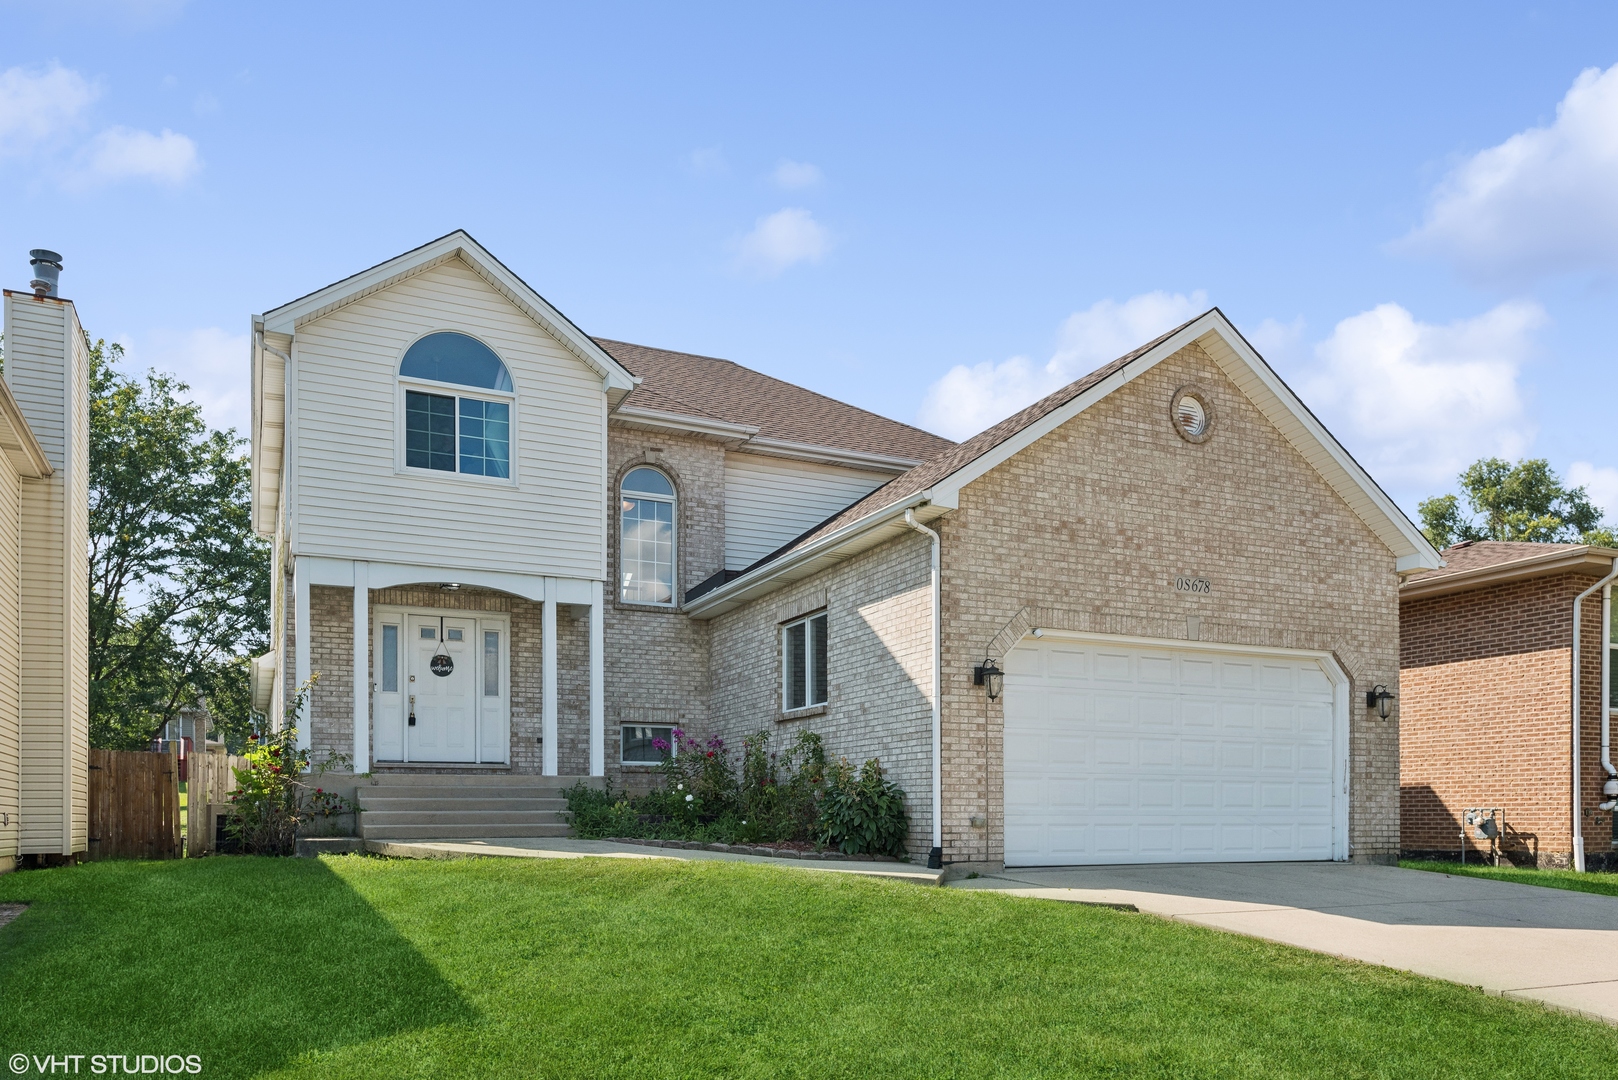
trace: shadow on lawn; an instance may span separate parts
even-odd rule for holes
[[[400,1032],[476,1020],[477,1012],[418,950],[341,878],[319,860],[221,857],[168,862],[102,862],[74,868],[19,872],[0,877],[0,899],[31,903],[22,917],[0,931],[0,1050],[6,1054],[199,1054],[208,1075],[249,1075],[278,1066],[309,1051],[325,1050]]]

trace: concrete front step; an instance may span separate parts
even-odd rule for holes
[[[560,812],[566,809],[566,799],[547,797],[527,797],[515,795],[487,797],[480,793],[473,797],[435,796],[431,797],[403,796],[376,797],[362,793],[360,801],[366,812],[417,811],[448,812],[467,811],[497,811],[518,813],[537,812]]]
[[[465,825],[492,828],[504,825],[533,824],[567,824],[562,814],[552,811],[517,813],[501,810],[457,810],[448,812],[408,810],[373,811],[362,812],[368,830],[374,826],[409,825]]]
[[[571,828],[565,824],[501,824],[451,824],[413,825],[369,824],[363,828],[364,840],[509,839],[519,838],[568,837]]]
[[[527,787],[559,792],[583,783],[587,787],[604,788],[605,780],[600,777],[574,776],[546,776],[531,774],[493,773],[475,773],[453,774],[430,772],[375,773],[361,790],[414,789],[425,787],[450,787],[460,790],[470,789]]]

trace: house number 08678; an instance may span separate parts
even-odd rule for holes
[[[1211,594],[1211,580],[1204,578],[1195,578],[1183,576],[1178,576],[1175,580],[1175,587],[1176,591],[1204,594]]]

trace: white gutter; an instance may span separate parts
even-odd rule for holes
[[[1572,648],[1571,660],[1572,684],[1571,735],[1571,784],[1572,840],[1574,869],[1579,872],[1585,871],[1585,858],[1582,830],[1582,796],[1580,778],[1580,654],[1582,601],[1598,589],[1608,590],[1604,593],[1603,613],[1608,614],[1611,583],[1618,578],[1618,559],[1614,559],[1612,572],[1579,594],[1573,603]],[[1602,701],[1602,708],[1604,736],[1608,728],[1607,701]],[[1607,655],[1603,653],[1603,690],[1607,680]],[[1608,756],[1606,742],[1604,738],[1603,759]],[[1609,630],[1603,629],[1603,642],[1607,640]]]
[[[932,745],[932,841],[927,864],[929,869],[942,869],[941,748],[941,600],[940,537],[938,533],[917,521],[913,509],[906,509],[905,522],[909,527],[930,537],[931,603],[932,697],[931,723]]]

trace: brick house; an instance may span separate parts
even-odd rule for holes
[[[258,707],[275,716],[313,672],[320,675],[299,730],[316,751],[347,754],[368,785],[443,775],[645,783],[658,758],[650,743],[676,726],[732,742],[763,728],[783,742],[809,727],[850,760],[878,756],[908,794],[915,855],[982,865],[1330,858],[1394,859],[1398,849],[1398,726],[1365,711],[1365,691],[1398,682],[1398,587],[1402,574],[1439,566],[1438,554],[1215,309],[958,445],[726,361],[588,337],[463,232],[453,234],[253,319],[253,512],[276,557],[275,649],[255,662]],[[455,835],[448,816],[417,821],[421,835]]]
[[[1447,566],[1413,576],[1401,587],[1401,666],[1400,737],[1401,847],[1410,856],[1456,858],[1462,849],[1462,813],[1471,808],[1503,810],[1502,855],[1519,864],[1558,867],[1577,865],[1576,851],[1590,867],[1611,865],[1614,846],[1613,797],[1602,790],[1613,771],[1604,767],[1603,725],[1614,702],[1611,686],[1611,580],[1618,551],[1575,545],[1481,541],[1460,544],[1443,552]],[[1574,694],[1578,694],[1578,792],[1574,792]],[[1467,837],[1468,859],[1489,851],[1489,840]],[[1580,596],[1578,627],[1578,681],[1574,679],[1575,602]]]

